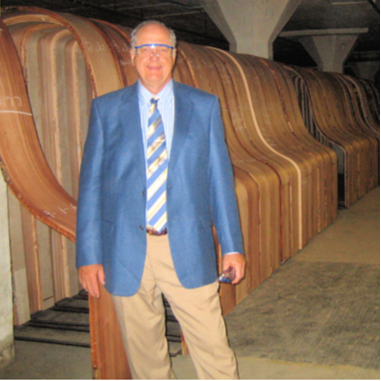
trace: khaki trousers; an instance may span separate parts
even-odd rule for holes
[[[225,324],[221,314],[221,309],[218,292],[218,282],[195,289],[186,289],[180,283],[175,272],[169,246],[168,236],[147,236],[148,243],[146,261],[142,280],[140,288],[136,294],[130,297],[112,296],[115,306],[132,375],[135,379],[170,379],[175,377],[172,371],[165,332],[165,313],[161,294],[164,293],[171,306],[173,312],[180,324],[199,378],[204,379],[238,379],[236,359],[228,343]]]

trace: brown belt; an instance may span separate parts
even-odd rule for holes
[[[151,227],[147,227],[146,230],[146,231],[149,235],[158,236],[166,235],[167,233],[167,228],[166,228],[161,232],[160,233],[155,229]]]

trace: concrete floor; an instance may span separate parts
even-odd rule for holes
[[[337,221],[312,239],[310,243],[277,271],[236,308],[227,318],[227,325],[232,346],[237,356],[241,379],[380,379],[379,362],[379,282],[377,287],[357,280],[374,279],[376,271],[379,279],[380,248],[379,235],[379,205],[380,195],[377,187],[349,209],[340,211]],[[355,282],[363,284],[363,288],[350,287],[350,277],[345,286],[349,293],[347,298],[341,296],[340,303],[346,300],[353,303],[353,311],[362,303],[371,306],[372,311],[359,315],[359,321],[353,321],[355,315],[335,308],[324,311],[331,316],[324,327],[316,334],[319,338],[319,344],[313,344],[314,349],[308,348],[311,340],[305,341],[306,347],[299,336],[295,343],[284,332],[281,341],[274,340],[270,346],[265,347],[266,340],[259,340],[254,336],[253,343],[245,345],[242,340],[242,332],[237,328],[242,311],[252,314],[250,334],[257,330],[262,339],[266,339],[266,334],[275,337],[271,329],[278,329],[276,323],[271,324],[268,331],[255,324],[263,324],[260,319],[264,307],[261,301],[266,304],[266,308],[292,311],[286,305],[288,298],[279,291],[272,303],[262,297],[281,284],[287,270],[288,282],[299,281],[301,269],[311,271],[312,267],[315,271],[312,276],[318,284],[323,293],[314,296],[319,298],[325,308],[329,307],[325,295],[343,295],[343,283],[328,277],[327,268],[333,273],[338,270],[345,275],[354,273],[357,277]],[[14,363],[0,370],[0,379],[91,379],[90,349],[17,341],[16,346],[16,359]],[[193,365],[189,356],[175,356],[173,360],[173,366],[176,376],[180,379],[197,379]],[[299,299],[301,307],[305,306],[304,300],[311,299],[308,294],[311,288],[295,287],[294,300]],[[308,308],[309,313],[304,313],[296,323],[298,328],[302,326],[311,326],[311,315],[316,313]],[[326,326],[338,324],[331,317],[341,317],[341,335],[334,335]],[[355,338],[350,331],[343,342],[343,330],[364,325]],[[322,331],[329,340],[329,349],[325,349]],[[375,310],[378,315],[378,322],[374,322]],[[370,323],[365,318],[372,312]],[[300,350],[294,355],[293,348]],[[299,331],[290,326],[290,330]]]

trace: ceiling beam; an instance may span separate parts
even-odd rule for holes
[[[176,6],[190,10],[199,9],[204,7],[200,6],[191,6],[184,4],[172,1],[170,2],[165,2],[154,4],[148,4],[135,6],[129,7],[121,7],[117,9],[122,10],[136,10],[141,9],[156,8],[164,6]]]
[[[74,13],[83,17],[87,17],[86,13],[84,8],[97,10],[102,15],[101,19],[105,20],[114,19],[118,23],[122,25],[127,25],[126,22],[132,22],[136,23],[140,21],[144,21],[142,18],[132,15],[125,13],[119,12],[112,9],[101,6],[96,5],[90,2],[81,0],[65,0],[61,2],[52,4],[49,6],[40,5],[36,5],[38,2],[31,0],[25,0],[21,1],[12,2],[16,5],[6,6],[2,7],[5,9],[10,9],[16,7],[20,5],[22,6],[39,7],[49,9],[55,11],[59,11],[68,12],[69,10]],[[76,6],[75,8],[69,8],[71,5]]]
[[[380,13],[380,0],[368,0],[368,1],[377,12]]]
[[[186,15],[195,14],[201,14],[206,12],[203,10],[197,10],[197,11],[179,12],[176,13],[162,14],[151,15],[148,17],[153,18],[159,18],[170,17]]]
[[[347,62],[354,62],[373,61],[380,61],[380,51],[359,51],[353,50]]]
[[[319,30],[317,29],[293,31],[285,31],[280,33],[279,36],[284,38],[310,36],[315,36],[336,35],[340,35],[359,34],[366,33],[368,32],[368,28],[345,28],[343,29],[323,29]]]

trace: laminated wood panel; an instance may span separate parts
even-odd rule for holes
[[[60,55],[66,40],[72,38],[65,28],[56,24],[29,22],[24,16],[18,18],[20,24],[12,23],[9,27],[21,57],[26,80],[28,84],[33,113],[40,140],[43,147],[45,156],[49,162],[50,167],[59,181],[70,194],[72,186],[76,184],[78,171],[71,177],[69,171],[74,166],[70,165],[66,152],[76,147],[65,140],[70,136],[65,130],[66,125],[65,121],[66,117],[65,103],[62,85],[66,83],[63,67],[64,61]],[[35,304],[31,298],[31,312],[49,307],[56,301],[78,292],[78,283],[75,268],[75,247],[68,239],[38,222],[27,224],[28,229],[24,226],[28,220],[24,218],[22,222],[24,235],[24,243],[26,262],[37,262],[30,256],[33,254],[39,257],[41,279],[38,284],[39,290],[32,288],[34,292],[30,294],[30,298],[40,293],[43,299],[43,304],[36,309],[32,308]],[[34,266],[28,264],[27,269],[28,279],[36,279]],[[60,103],[58,106],[56,97],[60,97]],[[45,100],[41,98],[46,92],[47,96]],[[60,33],[66,35],[62,38],[58,37]],[[49,63],[44,68],[42,63]],[[35,240],[35,246],[30,245]],[[54,287],[50,289],[53,281]],[[51,262],[53,267],[48,266]]]
[[[314,223],[316,223],[316,202],[312,203],[312,199],[316,200],[317,178],[317,166],[302,149],[288,127],[275,80],[267,66],[263,64],[264,60],[242,54],[238,60],[246,75],[253,107],[256,112],[258,123],[256,127],[257,136],[261,136],[269,147],[280,156],[287,160],[291,183],[292,194],[290,204],[294,210],[293,221],[290,234],[293,238],[294,245],[290,255],[303,247],[311,237]],[[253,130],[249,130],[251,135]]]
[[[34,299],[30,302],[28,297],[28,293],[34,292],[35,283],[33,278],[39,274],[33,273],[33,277],[28,277],[26,270],[28,265],[24,254],[23,235],[23,228],[20,223],[22,211],[18,200],[12,192],[7,192],[8,213],[9,237],[9,242],[11,254],[12,272],[13,306],[13,325],[19,325],[30,319],[31,310],[33,302],[42,303],[41,293],[34,295]]]
[[[123,83],[127,86],[134,84],[138,78],[137,73],[132,63],[130,53],[130,34],[131,30],[128,28],[114,25],[103,21],[97,20],[93,20],[96,25],[103,31],[107,38],[110,42],[111,47],[114,49],[118,64],[123,77]]]
[[[342,182],[343,186],[341,199],[338,200],[342,205],[348,207],[366,192],[371,178],[371,166],[372,158],[368,151],[372,149],[373,144],[368,138],[361,135],[355,127],[347,122],[344,98],[331,74],[320,73],[307,69],[297,68],[303,77],[307,84],[317,123],[328,144],[333,143],[332,147],[338,155],[338,172]]]
[[[343,166],[338,162],[338,158],[343,153],[343,149],[338,144],[326,137],[325,130],[327,129],[324,118],[317,114],[319,103],[314,103],[310,94],[310,90],[305,80],[297,70],[289,66],[283,65],[282,67],[291,79],[297,95],[300,110],[302,114],[304,123],[310,134],[319,142],[328,147],[333,151],[336,158],[332,161],[336,163],[337,172],[341,173]],[[340,169],[337,167],[340,166]]]
[[[199,66],[197,72],[194,72],[192,64],[189,62],[195,62],[195,53],[191,56],[185,55],[183,43],[181,44],[178,51],[178,59],[175,71],[175,75],[181,82],[200,88],[207,86],[210,92],[212,92],[210,86],[208,86],[209,80],[204,77],[205,73],[201,70],[201,66]],[[221,300],[224,313],[229,312],[236,305],[238,297],[236,287],[232,287],[228,285],[221,289]],[[246,195],[240,194],[242,191],[240,185],[240,179],[236,179],[236,192],[239,188],[238,199],[239,210],[244,214],[248,212],[241,207],[241,200],[243,200]],[[221,255],[218,241],[215,236],[216,249],[219,265],[219,271],[221,271]],[[246,279],[240,286],[243,293],[247,295]],[[246,236],[244,240],[246,247],[247,238]],[[202,81],[203,86],[199,86]]]
[[[68,163],[67,158],[63,157],[63,151],[61,148],[68,146],[62,140],[62,133],[63,125],[60,120],[59,110],[61,109],[59,104],[64,98],[59,92],[60,80],[59,75],[63,71],[59,66],[62,61],[56,58],[57,53],[71,36],[70,32],[65,28],[61,27],[57,27],[41,37],[38,42],[38,60],[40,73],[44,73],[40,77],[40,83],[39,85],[40,95],[37,99],[41,103],[37,106],[41,111],[40,127],[42,133],[40,137],[40,141],[43,147],[45,157],[54,175],[63,188],[70,194],[71,192],[71,182],[65,173],[68,166],[64,167],[63,162]],[[68,273],[68,247],[65,236],[53,230],[50,230],[50,244],[53,275],[54,295],[54,300],[58,301],[71,295]]]
[[[367,95],[368,101],[370,105],[370,110],[373,114],[375,119],[379,122],[380,120],[380,95],[379,88],[375,88],[377,87],[371,82],[367,80],[363,79],[359,79]]]
[[[328,147],[318,142],[308,131],[304,123],[302,115],[300,111],[297,95],[291,76],[284,65],[271,61],[263,60],[270,69],[276,81],[284,111],[290,131],[297,139],[296,144],[307,154],[311,155],[316,162],[318,179],[317,180],[317,197],[312,200],[318,205],[317,216],[317,224],[315,234],[319,232],[333,222],[337,217],[337,158],[335,153]]]
[[[18,286],[15,293],[16,300],[24,299],[29,297],[30,314],[26,315],[23,314],[24,309],[16,302],[16,316],[18,316],[18,320],[17,324],[21,324],[29,320],[31,314],[46,307],[50,307],[54,301],[53,295],[54,295],[51,272],[50,246],[49,242],[48,250],[44,250],[40,245],[42,235],[38,238],[38,223],[33,215],[27,212],[19,202],[18,207],[22,213],[16,213],[16,208],[10,208],[10,219],[15,222],[10,225],[10,228],[12,237],[17,233],[12,231],[17,230],[19,225],[22,229],[23,250],[17,250],[13,246],[11,251],[12,263],[18,263],[25,260],[26,265],[25,269],[28,287],[28,292],[23,295]],[[38,33],[42,33],[52,25],[31,23],[15,24],[9,28],[12,33],[12,37],[23,63],[24,78],[27,80],[28,71],[25,64],[27,61],[27,50],[25,45],[31,35]],[[19,277],[15,275],[16,269],[13,269],[15,280],[19,281]],[[45,228],[46,233],[49,234],[47,228]],[[46,269],[50,271],[41,271]],[[37,58],[33,61],[37,62]]]
[[[352,203],[356,201],[363,196],[370,190],[375,177],[374,173],[377,167],[377,173],[378,169],[376,162],[378,159],[377,155],[378,145],[376,140],[362,131],[351,117],[352,113],[349,106],[349,100],[346,99],[345,93],[335,74],[322,73],[321,76],[324,85],[336,106],[331,114],[333,123],[341,130],[342,136],[347,138],[354,148],[356,155],[356,162],[354,167],[347,168],[352,172],[352,184],[351,193]]]
[[[71,38],[66,44],[64,48],[64,56],[66,84],[65,95],[67,134],[69,141],[69,148],[68,146],[69,155],[71,180],[71,193],[76,200],[78,196],[78,181],[84,144],[87,135],[88,121],[88,116],[90,112],[91,102],[91,90],[89,78],[87,74],[85,63],[77,41]]]
[[[4,23],[0,20],[2,29],[1,48],[2,52],[0,56],[1,61],[0,70],[2,71],[0,92],[2,101],[0,105],[1,120],[0,124],[1,130],[1,154],[4,176],[12,190],[21,202],[40,219],[64,234],[72,238],[74,237],[75,215],[75,200],[63,190],[47,164],[41,149],[34,123],[20,63],[12,40]],[[69,209],[66,214],[59,209]],[[37,190],[45,190],[40,194]]]
[[[76,149],[76,145],[70,143],[70,138],[73,134],[67,132],[75,125],[66,122],[66,115],[70,118],[72,114],[66,111],[67,102],[65,102],[65,87],[68,82],[65,73],[63,52],[68,40],[73,40],[65,28],[53,24],[41,23],[23,22],[19,24],[13,24],[9,27],[21,57],[24,71],[28,85],[32,107],[38,133],[50,166],[62,186],[73,196],[72,189],[77,183],[78,167],[73,161],[68,153]],[[78,283],[75,268],[75,246],[63,236],[38,223],[28,225],[35,230],[38,226],[38,233],[32,230],[30,234],[38,237],[37,244],[38,250],[41,254],[40,262],[45,264],[53,261],[54,279],[54,291],[50,302],[48,304],[46,290],[43,291],[45,302],[43,307],[49,307],[53,302],[78,292]],[[49,284],[50,273],[44,268],[41,286],[44,290]],[[25,255],[34,251],[33,247],[29,249],[25,246]],[[46,99],[41,99],[41,95],[46,95]],[[25,237],[24,242],[32,242]],[[32,271],[33,267],[28,267],[27,271]],[[50,64],[44,66],[43,62]],[[77,170],[71,173],[73,168]]]
[[[95,378],[128,378],[130,375],[123,347],[118,330],[119,326],[115,323],[116,319],[111,299],[105,290],[102,290],[102,297],[99,301],[90,300],[90,307],[91,311],[90,318],[94,323],[92,325],[92,341],[97,344],[93,348],[92,354],[93,358],[93,369]],[[93,94],[98,95],[114,90],[121,87],[121,74],[114,62],[114,57],[104,40],[102,33],[94,26],[88,22],[73,16],[52,14],[52,19],[69,29],[79,44],[86,61],[90,76]],[[61,232],[65,233],[74,239],[75,217],[73,222],[65,225],[66,220],[61,227]],[[106,345],[107,341],[105,337],[114,336],[113,350],[106,350],[106,348],[99,348],[99,346]],[[37,14],[40,10],[31,9],[31,16],[35,21],[40,16],[44,21],[47,11],[41,11],[41,15]],[[76,205],[75,201],[71,199],[71,205],[73,211]],[[56,193],[58,196],[63,193],[63,189],[57,189]],[[23,17],[28,19],[28,13],[24,12]],[[50,218],[58,219],[50,212]],[[102,335],[99,334],[98,328],[102,330]],[[61,208],[68,213],[65,209]]]
[[[293,79],[295,87],[299,95],[299,102],[301,102],[301,110],[305,109],[306,104],[310,106],[310,117],[304,120],[309,131],[317,140],[333,149],[337,157],[337,164],[338,178],[341,182],[338,181],[338,204],[345,205],[345,187],[347,183],[345,168],[345,164],[347,152],[342,145],[336,129],[331,126],[327,116],[331,107],[325,101],[325,92],[319,86],[318,82],[314,81],[314,71],[307,69],[294,68],[286,67],[287,71],[289,72]]]
[[[195,86],[218,95],[220,100],[227,142],[235,172],[240,172],[236,169],[241,168],[240,174],[248,173],[254,180],[258,187],[257,196],[253,190],[248,187],[250,179],[244,180],[247,196],[243,197],[237,192],[238,199],[241,215],[241,220],[251,218],[250,231],[243,232],[246,253],[248,262],[246,279],[236,287],[236,301],[238,302],[259,283],[269,275],[269,259],[273,253],[266,251],[260,236],[260,225],[255,222],[260,221],[264,225],[270,221],[265,217],[271,215],[269,206],[262,216],[258,216],[261,210],[257,200],[261,189],[264,190],[266,185],[260,184],[267,179],[262,175],[268,172],[270,180],[275,180],[275,195],[277,195],[278,183],[274,171],[259,162],[255,164],[256,160],[242,149],[235,136],[234,123],[238,129],[237,122],[240,116],[237,112],[238,108],[232,105],[237,103],[237,98],[223,62],[209,49],[203,48],[182,43],[179,47],[180,54],[179,63],[186,62],[193,78]],[[276,243],[274,246],[276,254],[279,258],[279,246],[277,247],[279,241],[275,239]],[[252,200],[249,204],[250,208],[245,210],[244,206],[248,198]],[[271,197],[271,191],[263,198],[263,202],[268,201]],[[270,228],[265,234],[272,236]],[[263,246],[256,249],[258,243]],[[272,238],[277,237],[277,230]],[[243,230],[245,230],[245,225],[241,223]]]
[[[307,129],[314,139],[318,140],[319,142],[323,142],[323,136],[317,124],[313,110],[309,94],[308,88],[302,76],[294,69],[289,66],[284,65],[283,68],[291,79],[294,88],[296,93],[300,111],[302,115],[304,123]],[[337,156],[336,159],[337,162]]]
[[[368,154],[369,164],[369,174],[365,180],[364,178],[364,189],[366,193],[378,185],[379,171],[379,137],[375,131],[369,128],[365,121],[362,117],[356,97],[353,91],[353,87],[351,87],[345,77],[337,74],[332,77],[333,82],[336,82],[339,90],[343,105],[343,110],[347,119],[347,124],[350,125],[353,131],[357,132],[358,136],[369,141],[370,147]]]
[[[299,231],[295,232],[298,228],[299,209],[297,203],[297,192],[298,194],[297,184],[293,184],[297,179],[297,168],[291,163],[289,158],[280,153],[266,141],[259,126],[257,111],[253,106],[253,102],[251,96],[250,85],[245,72],[245,68],[242,66],[239,55],[228,53],[215,49],[215,51],[224,62],[233,80],[238,100],[237,103],[242,116],[242,125],[240,126],[233,124],[238,139],[242,147],[254,157],[274,169],[279,179],[280,184],[279,191],[279,225],[273,223],[272,226],[279,226],[280,232],[280,247],[281,255],[278,253],[269,259],[268,270],[269,275],[279,266],[282,260],[286,260],[292,256],[298,249],[300,236]],[[296,202],[292,202],[293,198]]]
[[[253,222],[258,221],[259,221],[257,199],[258,197],[255,182],[251,179],[249,174],[245,174],[244,170],[239,170],[240,164],[235,162],[234,156],[231,153],[233,164],[233,169],[236,175],[236,190],[241,219],[241,223],[245,248],[245,252],[247,259],[247,273],[245,278],[239,285],[234,287],[234,292],[230,290],[234,297],[236,303],[240,302],[253,288],[253,284],[258,283],[260,278],[258,274],[259,264],[259,226]],[[229,108],[226,104],[226,100],[227,96],[221,84],[219,73],[213,62],[201,48],[196,48],[192,50],[183,43],[180,48],[180,57],[178,65],[186,62],[189,70],[193,72],[191,78],[195,79],[194,87],[195,86],[213,93],[219,96],[227,141],[230,140],[229,135],[231,128],[231,117],[229,114]],[[232,286],[225,286],[221,291],[223,306],[226,299],[225,291]],[[249,231],[246,231],[246,223],[251,220]],[[231,148],[228,142],[229,151]]]
[[[30,314],[32,314],[44,308],[41,281],[40,255],[37,232],[36,220],[33,215],[26,210],[21,204],[21,222],[23,236],[22,238],[24,249],[23,257],[25,258],[26,266],[26,276],[27,278]],[[29,316],[27,318],[29,321]]]
[[[240,89],[236,79],[232,74],[225,57],[212,49],[204,49],[215,64],[221,80],[225,94],[223,99],[226,105],[223,109],[227,116],[224,120],[227,136],[227,140],[233,162],[235,166],[243,168],[250,174],[257,184],[258,202],[250,212],[251,224],[249,229],[255,229],[259,245],[258,251],[252,256],[251,273],[250,285],[252,289],[269,276],[279,266],[281,258],[281,240],[280,179],[275,169],[262,154],[243,147],[238,134],[245,129],[244,125],[246,122],[244,109],[247,105],[239,102]]]
[[[335,75],[336,79],[340,81],[341,86],[342,86],[347,98],[350,105],[351,118],[355,119],[356,123],[365,133],[377,138],[379,138],[379,131],[371,127],[372,123],[369,123],[368,115],[364,112],[361,100],[362,98],[366,98],[364,91],[362,87],[356,86],[356,81],[352,80],[347,76],[341,75]],[[368,107],[369,103],[366,99],[365,105]],[[374,118],[371,116],[371,120]]]
[[[379,140],[380,136],[380,128],[379,119],[373,111],[372,113],[372,107],[367,96],[367,93],[362,82],[355,78],[348,76],[339,76],[339,78],[349,87],[352,98],[352,101],[356,109],[359,108],[358,112],[356,112],[356,117],[360,124],[360,120],[363,120],[368,128],[366,128],[366,131]]]

